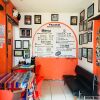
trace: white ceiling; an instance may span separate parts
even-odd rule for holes
[[[20,12],[38,12],[36,13],[42,12],[46,12],[51,13],[60,12],[64,13],[62,12],[66,13],[67,12],[79,12],[92,3],[93,0],[11,0],[12,2],[15,6]]]

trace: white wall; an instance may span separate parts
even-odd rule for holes
[[[78,60],[78,64],[84,68],[85,69],[92,73],[93,73],[93,66],[94,68],[93,63],[91,63],[87,62],[87,59],[83,57],[82,60]],[[98,12],[98,0],[92,0],[94,1],[90,4],[94,3],[94,16],[91,17],[91,18],[96,16],[100,14],[100,12]],[[79,48],[85,47],[88,48],[93,48],[93,41],[94,33],[92,31],[92,42],[88,42],[88,44],[84,44],[79,46]],[[87,9],[90,5],[88,5],[86,9],[85,7],[83,10],[85,9],[85,21],[87,18]],[[81,32],[78,34],[82,34],[86,32]],[[81,12],[81,11],[80,10],[80,12]]]
[[[14,40],[30,40],[31,45],[30,52],[31,50],[30,58],[32,55],[32,38],[20,38],[19,35],[19,28],[25,28],[32,28],[32,36],[33,38],[34,34],[39,27],[48,22],[51,22],[51,13],[35,13],[31,12],[29,13],[21,13],[21,19],[19,23],[19,26],[20,27],[15,29],[15,31],[16,31],[14,36]],[[78,32],[79,28],[78,30],[78,25],[74,25],[70,26],[70,20],[70,16],[77,16],[80,14],[76,13],[58,13],[59,15],[59,22],[62,22],[68,25],[74,30],[78,38],[78,36],[79,30]],[[25,25],[24,22],[24,15],[31,15],[32,17],[32,25]],[[34,15],[42,15],[42,17],[41,20],[42,18],[42,23],[40,24],[34,24]],[[20,60],[24,60],[23,59],[22,57],[14,57],[14,65],[18,64],[19,59]],[[28,59],[27,62],[30,62],[30,59]]]

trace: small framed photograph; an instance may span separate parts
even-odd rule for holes
[[[23,49],[29,49],[29,40],[23,40]]]
[[[77,25],[77,16],[71,16],[70,23],[72,25]]]
[[[31,25],[32,20],[32,16],[28,15],[25,15],[24,18],[24,24],[27,25]]]
[[[92,32],[91,32],[89,33],[88,34],[88,42],[92,42]]]
[[[88,43],[88,33],[84,33],[83,36],[83,43],[86,44]]]
[[[22,57],[23,55],[23,50],[14,50],[14,56],[17,57]]]
[[[80,21],[81,23],[84,19],[85,21],[85,10],[83,10],[80,14]]]
[[[98,12],[100,12],[100,0],[98,0]]]
[[[22,41],[20,40],[15,40],[15,49],[22,49]]]
[[[41,15],[34,15],[34,24],[41,24]]]
[[[78,55],[79,53],[78,57],[81,61],[82,60],[82,56],[83,52],[82,54],[83,50],[82,48],[79,48],[79,52]]]
[[[84,22],[83,21],[79,23],[79,30],[80,32],[84,30]]]
[[[87,58],[87,48],[83,48],[83,57],[86,58]]]
[[[80,34],[79,37],[79,45],[82,45],[83,43],[83,34]]]
[[[59,15],[57,14],[51,14],[51,21],[58,21],[59,19]]]
[[[88,7],[87,10],[87,18],[89,18],[93,16],[94,14],[94,3]]]
[[[93,59],[93,48],[88,48],[87,61],[91,63],[92,63]]]
[[[85,20],[84,23],[84,31],[87,31],[87,20]]]
[[[23,58],[26,59],[30,58],[30,50],[24,50],[23,53],[24,51],[23,56]]]
[[[21,31],[21,36],[24,37],[25,37],[26,33],[26,32],[23,28]]]
[[[89,21],[87,24],[87,29],[88,31],[92,31],[93,29],[93,21]]]
[[[26,29],[26,38],[31,38],[32,36],[32,29]]]

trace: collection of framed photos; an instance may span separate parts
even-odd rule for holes
[[[82,60],[82,57],[87,58],[87,62],[88,62],[92,63],[93,61],[93,48],[87,48],[82,46],[85,46],[82,44],[88,44],[88,42],[92,42],[92,37],[93,25],[93,21],[88,21],[88,19],[92,17],[94,14],[94,3],[88,7],[87,10],[87,20],[85,20],[86,16],[85,18],[85,10],[84,10],[80,13],[80,17],[79,30],[81,33],[79,36],[79,45],[82,45],[81,49],[80,47],[79,50],[79,54],[78,52],[79,56],[78,54],[80,60]]]
[[[92,42],[92,32],[87,32],[83,34],[80,34],[79,37],[79,45],[86,44],[89,42]]]
[[[30,15],[25,15],[24,18],[24,24],[27,25],[32,25],[32,16]],[[42,19],[41,21],[42,17],[41,15],[34,15],[34,24],[41,24],[42,23]],[[59,21],[59,14],[51,14],[51,21]]]
[[[14,56],[17,57],[30,58],[30,52],[29,47],[30,43],[29,45],[29,40],[15,40],[15,45]]]
[[[20,28],[20,38],[31,38],[32,36],[32,28]]]
[[[82,31],[92,31],[93,29],[93,21],[89,21],[85,20],[79,23],[79,29],[80,33]]]
[[[79,56],[78,54],[80,60],[82,60],[82,57],[87,58],[87,61],[91,63],[93,62],[93,48],[79,48],[79,54],[78,52]]]

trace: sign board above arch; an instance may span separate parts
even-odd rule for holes
[[[72,58],[76,58],[77,56],[77,39],[75,34],[73,30],[67,25],[63,23],[59,22],[49,22],[51,23],[47,23],[39,28],[36,32],[33,38],[33,56],[44,57],[57,57]]]

